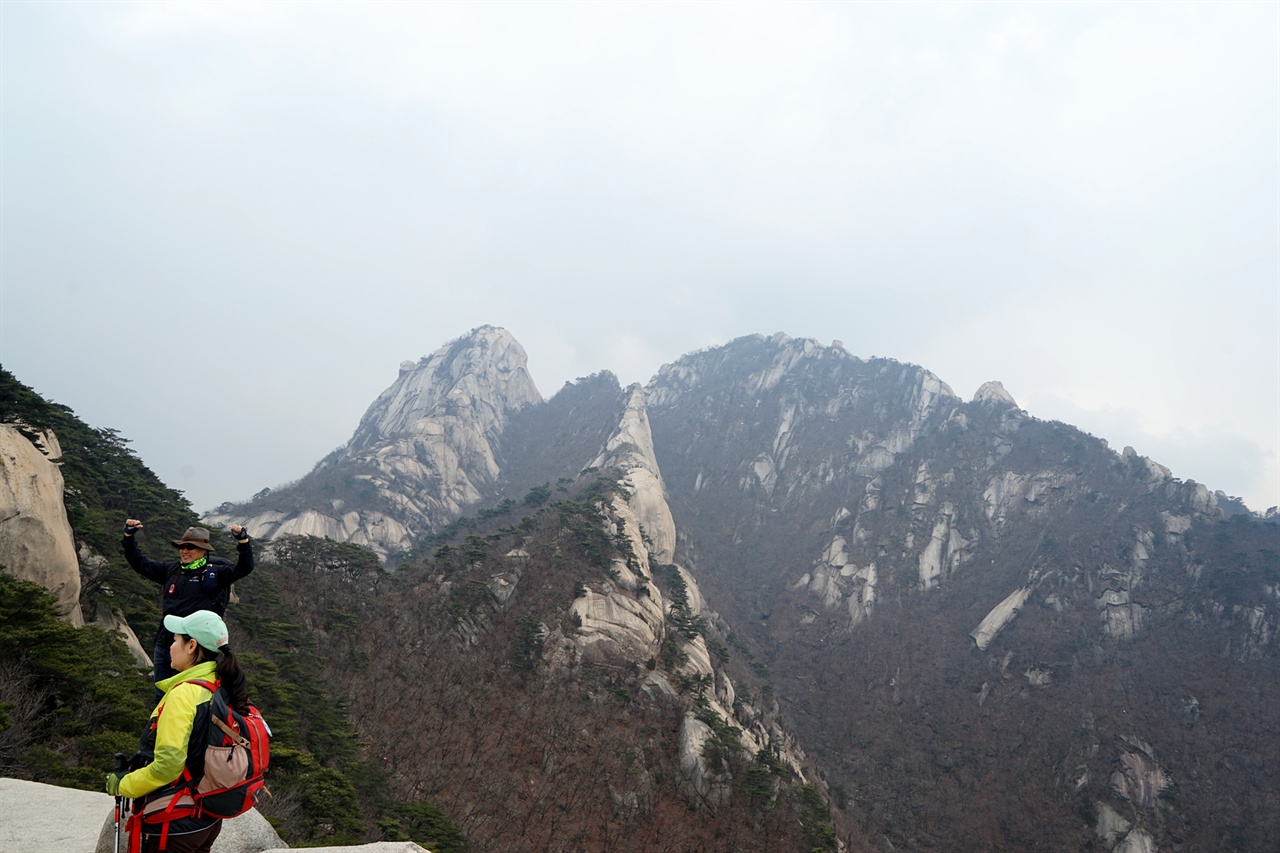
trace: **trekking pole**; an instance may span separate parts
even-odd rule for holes
[[[114,853],[120,853],[120,831],[121,825],[120,820],[123,797],[117,792],[114,802]],[[114,756],[115,763],[114,770],[117,774],[123,773],[127,768],[127,759],[125,755],[117,752]]]

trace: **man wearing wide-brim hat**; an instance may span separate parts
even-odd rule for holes
[[[228,528],[235,537],[238,559],[234,565],[227,560],[213,555],[214,550],[207,528],[189,527],[180,539],[171,540],[178,553],[178,561],[158,561],[150,559],[141,551],[134,534],[144,527],[138,519],[128,519],[125,523],[122,543],[126,559],[133,570],[143,577],[162,586],[162,623],[157,633],[153,652],[154,676],[157,682],[176,674],[170,665],[169,648],[174,636],[163,626],[163,615],[184,617],[201,610],[209,610],[223,617],[229,600],[231,585],[254,570],[254,556],[247,531],[241,525],[232,525]]]

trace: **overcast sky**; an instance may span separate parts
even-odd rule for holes
[[[922,364],[967,399],[985,381],[998,379],[1032,416],[1069,422],[1262,510],[1280,502],[1280,3],[232,3],[1,2],[0,11],[0,365],[94,426],[118,429],[148,466],[201,510],[298,478],[350,436],[367,406],[396,378],[398,367],[485,323],[507,327],[527,350],[531,373],[546,398],[570,380],[606,369],[638,382],[687,352],[758,332],[843,341],[849,352]]]

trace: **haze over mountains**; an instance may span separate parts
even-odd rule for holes
[[[608,372],[580,379],[544,402],[528,377],[523,349],[504,329],[482,327],[401,368],[400,378],[372,404],[350,441],[295,484],[213,512],[210,523],[244,522],[255,536],[314,535],[365,545],[396,564],[463,517],[507,507],[529,492],[597,469],[617,477],[647,565],[678,564],[696,581],[708,612],[747,649],[832,794],[839,825],[858,837],[891,839],[897,849],[981,849],[1099,845],[1106,849],[1242,849],[1280,835],[1280,729],[1275,661],[1280,573],[1276,528],[1200,484],[1180,481],[1157,463],[1064,424],[1036,420],[994,382],[965,402],[926,369],[783,335],[745,337],[667,364],[648,385],[623,389]],[[589,598],[576,607],[586,626],[627,647],[625,620],[605,629]],[[637,639],[637,650],[661,644],[655,634]]]

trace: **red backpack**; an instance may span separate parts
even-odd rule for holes
[[[208,733],[203,775],[198,781],[195,791],[195,801],[200,814],[223,819],[235,817],[253,808],[265,789],[265,774],[269,764],[270,730],[257,707],[249,703],[247,714],[241,714],[230,707],[219,682],[189,681],[212,690]],[[184,777],[191,782],[188,769],[184,767]]]
[[[204,770],[198,779],[193,777],[189,761],[182,774],[173,784],[143,798],[141,809],[129,818],[131,850],[140,849],[142,825],[162,825],[160,850],[165,849],[169,825],[176,819],[204,816],[221,819],[236,817],[253,808],[266,790],[264,777],[269,763],[270,730],[257,708],[250,703],[247,714],[243,714],[231,708],[219,683],[193,679],[185,683],[202,686],[213,693],[211,700],[198,713],[208,710],[203,761]],[[194,726],[188,750],[196,748],[201,740]]]

